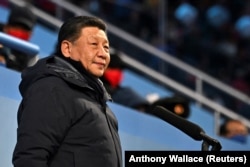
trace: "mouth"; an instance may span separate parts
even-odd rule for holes
[[[100,67],[105,68],[106,64],[101,62],[96,62],[94,63]]]

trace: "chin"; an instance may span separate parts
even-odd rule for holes
[[[94,73],[93,75],[96,77],[102,77],[104,73],[102,72],[100,73]]]

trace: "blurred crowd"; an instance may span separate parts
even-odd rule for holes
[[[250,0],[213,0],[215,1],[205,0],[200,1],[192,0],[178,0],[172,1],[150,0],[69,0],[68,1],[100,17],[139,38],[174,56],[207,73],[243,92],[250,95],[250,69],[248,66],[250,60],[249,56],[250,50],[249,44],[250,36]],[[51,14],[56,15],[55,5],[48,1],[37,0],[32,2],[36,5],[45,9]],[[63,18],[71,17],[67,12]],[[165,29],[165,34],[162,33],[162,25]],[[162,9],[165,10],[162,16]],[[164,22],[164,25],[159,24]]]
[[[150,44],[191,65],[207,73],[225,83],[250,96],[250,68],[249,64],[250,60],[250,0],[213,0],[215,1],[205,0],[200,1],[192,0],[176,0],[174,1],[166,0],[91,0],[66,0],[100,17]],[[57,11],[55,5],[51,2],[47,0],[27,0],[40,8],[46,9],[49,14],[57,15]],[[241,103],[235,103],[232,109],[237,110],[241,107]],[[71,15],[66,12],[60,15],[65,19]],[[217,98],[221,103],[225,103],[221,97]],[[194,78],[190,77],[188,82],[194,82]]]
[[[102,1],[96,0],[92,1],[84,0],[85,1],[68,0],[76,5],[83,8],[115,25],[162,50],[213,76],[223,82],[250,96],[250,68],[249,64],[250,60],[250,0],[213,0],[215,1],[205,0],[200,1],[192,0],[178,0],[172,1],[150,0],[124,0]],[[235,110],[241,110],[243,104],[235,102],[234,105],[228,104]],[[162,25],[165,29],[165,34],[162,33]],[[224,103],[223,98],[219,99],[221,103]],[[194,82],[191,77],[189,82]],[[162,8],[164,11],[162,16]],[[244,109],[248,108],[244,105]]]
[[[77,5],[106,20],[111,23],[167,53],[207,73],[223,82],[250,96],[250,4],[250,0],[213,0],[204,0],[200,1],[194,0],[177,0],[173,1],[167,0],[110,0],[105,1],[95,0],[90,1],[68,0]],[[240,120],[228,120],[221,124],[219,135],[240,142],[245,143],[249,133],[247,128]],[[225,98],[218,93],[214,92],[210,92],[207,96],[213,96],[212,98],[218,102],[226,105],[238,113],[250,119],[250,106],[237,101],[231,101]],[[191,77],[189,82],[195,82]],[[161,32],[164,27],[165,33]],[[164,105],[167,100],[164,99]]]
[[[28,42],[32,36],[33,30],[36,24],[37,19],[35,14],[30,10],[29,6],[17,7],[19,6],[9,6],[9,7],[11,11],[8,16],[7,21],[4,23],[0,22],[0,32],[4,34],[6,34],[12,37],[16,40],[18,40],[19,41],[13,44],[14,45],[9,45],[9,44],[8,40],[3,38],[3,39],[0,43],[0,65],[2,65],[13,70],[15,70],[19,72],[23,71],[26,67],[31,66],[36,63],[38,59],[38,55],[36,55],[32,53],[28,53],[20,48],[17,43]]]
[[[248,66],[249,61],[250,17],[250,1],[240,0],[233,0],[229,1],[223,0],[217,0],[213,1],[205,0],[201,1],[189,0],[185,0],[167,1],[164,3],[165,7],[165,23],[166,31],[164,40],[162,40],[159,24],[161,17],[159,17],[159,7],[161,4],[161,0],[138,0],[94,1],[78,1],[70,0],[75,4],[83,7],[109,21],[130,33],[148,42],[178,58],[208,73],[226,83],[247,94],[250,94],[250,70]],[[159,43],[162,41],[167,41],[164,43]]]

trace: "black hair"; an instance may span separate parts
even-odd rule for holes
[[[63,25],[61,27],[58,34],[57,46],[56,47],[56,52],[58,55],[62,55],[61,50],[61,44],[63,40],[67,40],[73,42],[78,39],[81,34],[81,32],[82,28],[87,27],[97,27],[107,33],[107,27],[104,21],[101,19],[97,17],[89,16],[77,16],[75,17],[68,19],[70,20],[65,21]]]
[[[219,135],[224,136],[228,133],[228,131],[226,127],[226,123],[224,123],[220,126],[219,131]]]
[[[110,62],[108,67],[111,68],[115,68],[124,69],[126,66],[125,62],[123,61],[119,53],[117,52],[113,52],[115,53],[110,53],[110,58],[111,56]]]

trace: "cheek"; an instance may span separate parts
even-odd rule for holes
[[[111,58],[110,60],[110,56],[109,53],[106,59],[106,60],[109,65]]]
[[[70,51],[70,58],[75,61],[80,61],[80,55],[78,51],[77,50],[74,50]]]
[[[78,48],[74,50],[72,50],[72,54],[71,54],[75,61],[84,61],[82,60],[86,59],[87,55],[86,57],[87,54],[85,53],[87,53],[84,48],[82,49],[78,49]]]
[[[108,68],[108,67],[110,63],[110,58],[109,56],[106,60],[106,65],[105,69]]]
[[[91,58],[90,56],[86,54],[82,54],[79,58],[79,60],[84,67],[87,68],[91,65],[92,60],[92,56]]]

